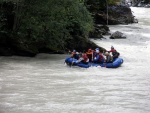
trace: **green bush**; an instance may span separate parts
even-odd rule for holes
[[[2,15],[11,15],[13,16],[12,23],[4,22],[0,25],[0,32],[2,32],[4,27],[6,28],[4,31],[9,32],[9,36],[13,42],[15,42],[24,48],[29,49],[33,48],[33,46],[38,49],[43,48],[48,48],[52,50],[65,49],[65,47],[69,42],[65,40],[72,39],[77,36],[82,36],[83,38],[87,36],[89,32],[93,29],[93,20],[90,14],[82,2],[78,0],[22,0],[18,1],[18,0],[14,1],[10,0],[3,0],[4,1],[0,3],[2,7],[0,8],[4,11],[0,15],[0,20],[1,22],[4,18],[8,19],[8,17]],[[12,5],[13,10],[12,10],[8,12],[4,12],[5,7],[4,3],[8,4],[8,1],[13,4]],[[7,27],[11,25],[13,26],[9,29]]]

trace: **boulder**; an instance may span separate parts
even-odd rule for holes
[[[110,39],[126,39],[126,36],[121,32],[117,31],[113,33],[110,37]]]
[[[134,18],[133,23],[138,23],[138,19]]]
[[[110,32],[108,31],[110,31],[108,26],[103,25],[99,25],[97,23],[94,27],[96,28],[91,32],[89,33],[89,37],[92,38],[100,39],[104,38],[103,35],[110,35]]]
[[[96,12],[94,17],[96,21],[96,24],[102,24],[106,25],[107,23],[107,18],[108,20],[108,24],[110,25],[125,24],[134,23],[134,15],[132,13],[131,9],[129,7],[125,6],[116,5],[114,6],[109,6],[108,9],[108,18],[106,12],[106,11],[101,12],[103,11]],[[135,23],[137,23],[136,21]]]

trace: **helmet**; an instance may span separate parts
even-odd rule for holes
[[[79,54],[79,52],[76,52],[76,54]]]
[[[109,55],[109,52],[105,52],[104,55],[107,55],[105,56]]]
[[[76,52],[76,50],[73,50],[73,52]]]
[[[112,47],[111,45],[111,49],[114,49],[113,45]]]
[[[97,50],[99,50],[99,48],[94,49]]]

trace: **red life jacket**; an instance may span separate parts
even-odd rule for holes
[[[89,59],[86,54],[82,56],[84,60],[82,61],[84,62],[88,62]]]
[[[112,49],[108,52],[116,52],[116,50],[114,49]]]
[[[103,53],[99,53],[100,57],[99,59],[100,61],[104,59],[103,55],[101,54]]]

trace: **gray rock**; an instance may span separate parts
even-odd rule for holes
[[[126,39],[126,36],[121,32],[117,31],[113,33],[110,37],[110,39]]]
[[[138,19],[134,18],[134,22],[133,20],[134,23],[138,23]]]

